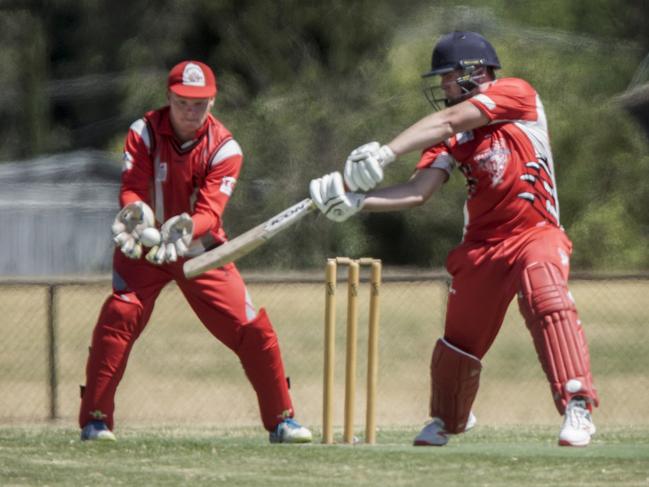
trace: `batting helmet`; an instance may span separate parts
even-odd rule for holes
[[[493,46],[481,35],[474,32],[456,31],[442,36],[435,46],[432,54],[431,69],[429,72],[423,74],[422,77],[444,74],[456,69],[477,68],[482,66],[486,66],[495,69],[501,68],[500,62]]]

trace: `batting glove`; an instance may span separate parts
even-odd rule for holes
[[[161,242],[158,246],[154,246],[146,255],[146,259],[157,265],[177,261],[178,256],[184,256],[187,252],[193,237],[193,221],[190,215],[186,213],[182,213],[167,220],[161,227]]]
[[[378,142],[370,142],[355,149],[351,152],[346,161],[344,171],[344,179],[347,187],[353,191],[360,190],[364,192],[369,191],[383,180],[383,168],[395,160],[396,156],[389,146],[385,145],[381,146]]]
[[[113,241],[127,257],[134,259],[140,258],[142,251],[142,246],[139,241],[139,237],[141,233],[145,228],[154,226],[155,220],[152,209],[145,203],[141,201],[136,201],[125,206],[117,214],[111,227],[112,237]]]
[[[328,218],[334,221],[339,222],[346,220],[361,210],[365,199],[363,194],[351,192],[345,192],[341,174],[337,171],[319,178],[311,180],[309,187],[311,198],[321,212]]]

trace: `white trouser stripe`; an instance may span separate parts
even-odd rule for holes
[[[252,302],[252,300],[247,288],[246,287],[245,294],[245,301],[246,313],[246,317],[248,321],[253,320],[257,315],[257,313],[255,308]]]
[[[160,159],[158,155],[156,155],[154,167],[154,176],[155,210],[155,214],[157,222],[164,223],[164,202],[162,184],[161,177],[163,176],[160,164]]]

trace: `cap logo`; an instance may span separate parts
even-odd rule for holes
[[[183,85],[190,86],[199,86],[203,87],[206,86],[205,76],[201,68],[197,64],[191,63],[187,63],[183,71],[182,81]]]

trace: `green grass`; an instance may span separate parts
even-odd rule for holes
[[[416,448],[409,445],[418,427],[381,431],[377,445],[269,445],[265,433],[258,428],[221,429],[192,427],[145,429],[119,429],[119,441],[115,443],[80,443],[76,429],[46,426],[0,426],[0,483],[5,486],[168,485],[284,486],[291,485],[318,486],[392,486],[426,485],[461,486],[649,486],[649,428],[618,428],[601,430],[588,448],[565,448],[556,446],[556,428],[536,427],[479,428],[465,435],[453,438],[447,447],[439,448]]]

